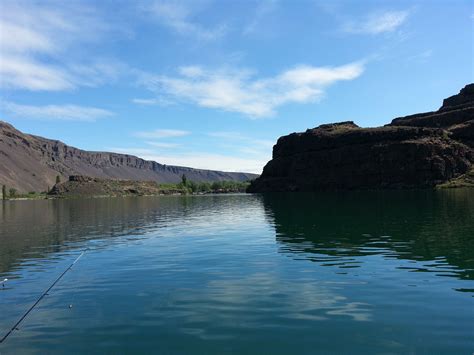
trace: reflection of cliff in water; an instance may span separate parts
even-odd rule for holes
[[[267,215],[274,220],[277,241],[280,247],[280,252],[291,255],[296,258],[302,258],[344,268],[357,266],[360,261],[357,257],[377,254],[387,258],[394,258],[421,261],[424,267],[415,267],[413,271],[435,271],[439,274],[453,276],[465,279],[474,279],[474,190],[442,190],[440,191],[375,191],[369,192],[268,194],[264,196],[264,203]]]
[[[262,210],[261,203],[258,197],[233,195],[211,195],[209,196],[189,196],[143,197],[64,200],[8,201],[0,204],[0,274],[10,271],[26,259],[44,258],[49,254],[79,247],[84,248],[84,241],[92,240],[105,242],[96,243],[94,247],[106,246],[120,236],[136,238],[148,233],[171,226],[184,226],[191,223],[197,227],[218,217],[212,214],[216,204],[227,213],[219,216],[220,220],[248,212],[243,208]]]

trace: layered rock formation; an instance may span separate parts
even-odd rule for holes
[[[62,181],[67,180],[70,175],[81,175],[99,178],[114,179],[123,179],[145,181],[155,181],[161,183],[178,183],[184,173],[189,180],[198,182],[207,181],[222,181],[226,180],[239,181],[245,181],[256,177],[256,174],[242,173],[232,173],[166,165],[129,155],[104,152],[91,152],[78,149],[67,145],[59,141],[22,133],[6,122],[0,121],[0,183],[16,189],[20,192],[39,191],[44,191],[55,184],[56,175],[60,175]]]
[[[438,111],[397,118],[384,127],[372,128],[361,128],[352,122],[345,122],[322,125],[302,133],[294,133],[280,138],[274,147],[272,160],[266,165],[261,176],[255,180],[249,188],[249,192],[282,191],[300,191],[346,189],[433,187],[451,180],[462,180],[463,176],[469,177],[474,163],[474,83],[463,88],[460,93],[444,100],[443,105]]]

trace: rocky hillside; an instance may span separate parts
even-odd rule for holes
[[[451,181],[468,182],[472,175],[474,164],[474,83],[463,88],[460,93],[444,100],[442,107],[437,111],[397,118],[384,127],[372,128],[362,128],[351,122],[326,124],[302,133],[294,133],[280,138],[274,147],[273,158],[265,167],[261,176],[253,182],[249,189],[250,192],[280,191],[300,191],[346,189],[432,187]],[[455,186],[458,184],[448,184],[444,186]]]
[[[6,122],[0,121],[0,183],[16,189],[20,192],[39,191],[44,191],[55,184],[56,176],[60,175],[63,182],[71,175],[81,175],[99,178],[112,179],[123,179],[143,181],[155,181],[161,183],[175,183],[180,181],[183,174],[190,180],[198,182],[205,181],[221,181],[226,180],[243,181],[255,178],[256,174],[242,173],[232,173],[165,165],[152,161],[143,160],[135,156],[104,152],[89,152],[69,146],[59,141],[22,133]]]
[[[68,181],[54,185],[54,186],[48,194],[51,197],[60,197],[64,198],[77,197],[90,197],[113,196],[146,196],[166,194],[178,194],[183,191],[177,189],[173,190],[161,188],[158,182],[151,181],[115,180],[88,177],[82,176],[73,176],[69,177]]]

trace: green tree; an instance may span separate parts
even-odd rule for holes
[[[198,190],[201,192],[206,192],[206,193],[211,191],[211,184],[208,182],[201,182],[198,187]]]
[[[56,184],[59,184],[61,181],[60,175],[57,175],[56,178]]]
[[[3,200],[6,200],[7,198],[6,186],[4,185],[2,185],[2,196]]]
[[[194,193],[198,192],[199,188],[199,185],[193,181],[190,181],[189,184],[189,188],[190,188],[192,193]]]
[[[187,178],[185,174],[183,174],[181,178],[181,182],[183,186],[186,186],[187,184]]]
[[[11,197],[15,197],[17,193],[17,190],[14,188],[10,188],[9,191],[9,196]]]
[[[222,189],[223,185],[222,182],[218,181],[216,181],[212,183],[211,188],[214,192],[219,190]]]

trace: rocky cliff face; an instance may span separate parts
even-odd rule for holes
[[[89,152],[69,146],[59,141],[22,133],[6,122],[0,121],[0,183],[15,188],[21,192],[38,191],[43,191],[54,185],[56,176],[60,175],[63,182],[71,175],[82,175],[99,178],[114,179],[124,179],[144,181],[156,181],[160,183],[172,183],[179,182],[184,173],[189,180],[198,182],[205,181],[219,181],[226,180],[243,181],[255,178],[256,174],[240,173],[232,173],[165,165],[128,155],[104,152]]]
[[[474,163],[474,83],[463,88],[460,93],[444,100],[443,105],[438,111],[397,118],[384,127],[372,128],[361,128],[352,122],[346,122],[323,125],[302,133],[294,133],[280,138],[274,147],[273,158],[265,167],[261,176],[253,182],[248,191],[253,192],[278,191],[302,191],[336,189],[397,188],[432,187],[469,173]]]

